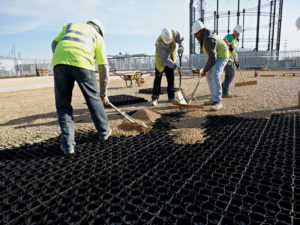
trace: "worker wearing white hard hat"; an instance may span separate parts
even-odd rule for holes
[[[72,97],[72,93],[75,81],[76,81],[84,96],[88,106],[95,128],[97,129],[100,140],[106,140],[110,136],[112,131],[109,125],[107,116],[103,104],[108,104],[107,92],[108,74],[108,64],[104,39],[104,27],[98,20],[94,19],[83,23],[72,23],[65,25],[61,31],[52,43],[54,80],[55,96],[55,101],[59,124],[61,129],[60,146],[61,150],[66,154],[73,154],[75,150],[74,130],[73,111],[71,103]],[[98,65],[100,85],[100,93],[95,72],[95,58]]]
[[[160,35],[157,40],[155,45],[156,49],[155,54],[155,77],[153,86],[152,97],[152,105],[155,106],[157,105],[159,97],[161,90],[161,81],[163,73],[165,73],[167,80],[168,85],[167,88],[168,99],[170,102],[175,101],[174,73],[174,69],[175,70],[180,73],[182,70],[176,63],[176,43],[179,44],[178,54],[183,54],[183,42],[184,38],[180,34],[178,31],[167,29],[169,28],[163,28]]]
[[[224,68],[227,63],[229,55],[228,48],[224,41],[212,31],[206,28],[201,21],[195,21],[192,27],[192,33],[199,42],[201,47],[203,51],[207,57],[207,61],[205,66],[202,73],[201,71],[200,76],[206,76],[210,90],[212,99],[203,103],[206,105],[212,105],[210,109],[216,111],[222,108],[222,97],[221,99],[222,92],[222,88],[220,78]]]
[[[225,36],[224,40],[227,45],[229,49],[229,60],[227,64],[224,69],[225,75],[224,82],[223,80],[222,87],[222,97],[225,98],[233,98],[233,95],[230,94],[230,85],[232,81],[234,78],[236,69],[239,68],[238,57],[237,53],[238,45],[238,39],[243,30],[242,26],[238,24],[235,27],[232,34],[229,34]]]

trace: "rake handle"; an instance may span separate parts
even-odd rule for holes
[[[181,69],[182,63],[182,54],[178,54],[180,67]],[[182,75],[180,71],[179,75],[180,79],[179,80],[179,89],[181,89],[181,83]]]

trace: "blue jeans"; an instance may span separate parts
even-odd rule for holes
[[[75,146],[74,135],[75,134],[74,130],[73,109],[71,105],[72,95],[72,91],[74,86],[74,82],[77,82],[83,94],[85,99],[93,121],[96,128],[100,136],[108,135],[110,129],[106,113],[102,102],[99,93],[96,76],[94,71],[67,65],[56,65],[54,68],[54,80],[55,96],[56,106],[59,124],[61,129],[61,136],[60,138],[61,148],[68,150]]]
[[[209,88],[211,93],[212,99],[213,97],[214,102],[219,103],[221,102],[222,88],[221,84],[220,77],[222,73],[224,68],[228,61],[228,59],[217,58],[215,65],[208,71],[206,76],[208,83]]]
[[[230,61],[229,61],[225,67],[224,69],[225,75],[225,77],[223,83],[222,82],[223,95],[228,95],[229,93],[229,91],[230,85],[235,75],[236,68],[234,63]]]

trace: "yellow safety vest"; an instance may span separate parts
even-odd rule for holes
[[[64,26],[62,31],[54,40],[58,43],[55,49],[53,57],[53,67],[59,64],[70,65],[90,70],[95,70],[95,58],[96,58],[98,65],[103,64],[107,64],[106,50],[103,39],[100,35],[92,26],[88,24],[75,23],[71,23]]]
[[[231,44],[231,45],[233,49],[234,54],[237,55],[238,41],[234,38],[233,34],[229,34],[225,36],[225,37],[229,44]],[[232,53],[233,52],[229,51],[229,61],[234,62],[234,58]],[[229,65],[232,65],[230,64],[232,63],[228,62]]]
[[[173,40],[171,43],[171,48],[169,52],[167,47],[168,46],[164,43],[161,37],[161,36],[157,39],[156,44],[156,45],[160,44],[165,50],[167,54],[175,64],[176,60],[176,45],[175,41],[176,33],[174,30],[172,30]],[[155,57],[155,66],[158,71],[161,72],[165,69],[166,65],[164,61],[162,59],[157,49],[156,48]]]
[[[215,34],[211,37],[216,40],[216,44],[217,58],[229,58],[229,51],[227,46],[225,42],[220,37]],[[203,52],[206,54],[207,60],[209,57],[209,55],[208,55],[204,46],[204,41],[203,44],[202,48]]]

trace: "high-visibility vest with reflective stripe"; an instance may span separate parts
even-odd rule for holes
[[[216,46],[217,58],[229,58],[229,51],[227,46],[225,42],[215,34],[211,37],[216,40]],[[202,49],[206,55],[208,61],[209,56],[206,51],[204,43],[203,44]]]
[[[176,33],[174,30],[172,30],[173,40],[170,45],[171,45],[170,51],[168,51],[167,45],[164,43],[161,37],[161,36],[157,39],[156,44],[157,46],[158,44],[160,45],[164,48],[167,54],[175,64],[176,60],[176,45],[175,41]],[[155,57],[155,66],[158,71],[161,72],[165,69],[166,65],[164,61],[162,59],[157,49],[156,48]]]
[[[55,39],[58,43],[55,49],[53,57],[53,66],[60,64],[70,65],[82,68],[91,70],[95,70],[95,60],[94,62],[96,45],[101,46],[103,39],[95,29],[91,25],[87,24],[75,23],[70,23],[72,24],[65,25],[62,31]],[[107,60],[104,56],[103,62]]]
[[[233,49],[233,51],[235,54],[236,56],[238,46],[238,42],[233,36],[233,34],[229,34],[224,38],[226,38],[229,44],[231,44],[231,45]],[[234,62],[234,60],[233,55],[231,51],[229,51],[229,60],[233,62]]]

